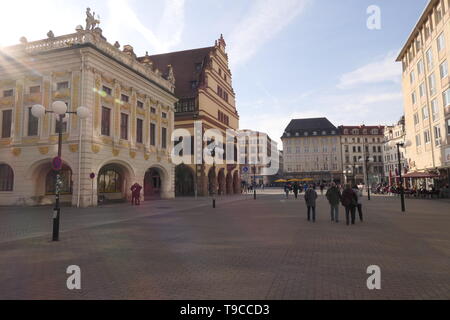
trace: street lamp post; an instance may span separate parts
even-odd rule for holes
[[[360,158],[359,161],[364,164],[364,169],[366,174],[365,176],[367,189],[368,195],[368,200],[371,200],[370,195],[369,175],[368,170],[368,163],[373,161],[375,160],[371,157],[366,157],[368,158]]]
[[[401,156],[400,147],[405,148],[410,146],[410,141],[405,141],[407,142],[401,142],[397,143],[393,142],[390,146],[396,146],[397,148],[398,167],[399,177],[400,192],[401,204],[401,208],[402,212],[405,212],[405,203],[404,190],[402,174]]]
[[[40,105],[34,105],[31,110],[33,116],[38,118],[42,118],[46,113],[54,113],[58,116],[58,120],[56,126],[56,130],[58,134],[58,159],[61,160],[62,152],[62,126],[63,118],[65,114],[76,114],[81,119],[86,119],[89,115],[89,110],[85,107],[81,106],[74,112],[67,111],[67,106],[65,102],[61,101],[56,101],[52,103],[52,111],[47,111],[44,106]],[[60,173],[62,168],[62,160],[60,165],[56,168],[57,175],[56,173],[55,192],[55,203],[53,219],[52,241],[59,241],[60,212],[60,190],[62,182]]]
[[[253,170],[253,182],[254,196],[254,200],[256,200],[256,166],[254,163]]]
[[[215,190],[216,177],[215,170],[215,151],[216,147],[215,144],[211,152],[211,155],[213,159],[213,165],[214,179],[212,187],[212,207],[214,208],[216,207]]]

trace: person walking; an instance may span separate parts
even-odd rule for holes
[[[325,187],[323,183],[320,184],[320,189],[321,195],[323,195],[324,187]]]
[[[329,201],[331,213],[331,221],[335,221],[337,224],[339,221],[339,204],[341,200],[341,193],[339,189],[334,182],[330,185],[332,186],[327,190],[326,195],[327,200]]]
[[[293,186],[293,192],[295,196],[295,199],[299,198],[298,197],[299,187],[297,183],[295,182]]]
[[[289,196],[290,187],[289,184],[286,183],[284,187],[284,190],[286,197],[287,200]]]
[[[355,223],[355,214],[357,203],[357,197],[355,193],[351,187],[350,184],[347,184],[342,194],[341,199],[342,204],[345,208],[346,216],[346,224],[349,225],[349,217],[351,214],[351,222],[353,226]]]
[[[140,205],[140,193],[142,189],[142,188],[136,181],[136,183],[132,185],[130,189],[132,192],[132,205]]]
[[[353,187],[353,191],[354,191],[357,197],[357,205],[356,207],[358,211],[359,217],[361,222],[363,222],[362,204],[362,195],[361,190],[356,186],[358,185],[354,185]]]
[[[311,186],[306,190],[304,198],[307,208],[307,218],[309,222],[311,219],[311,211],[312,213],[312,221],[315,222],[316,214],[316,204],[317,194],[315,190],[314,190],[312,186]]]

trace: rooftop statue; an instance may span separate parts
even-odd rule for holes
[[[87,8],[86,13],[86,26],[85,30],[87,31],[94,30],[96,26],[100,23],[100,20],[95,18],[95,13],[94,11],[91,15],[91,9],[89,8]]]

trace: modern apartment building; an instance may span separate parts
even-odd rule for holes
[[[404,103],[406,138],[412,145],[406,150],[410,171],[439,175],[442,181],[449,181],[450,161],[450,79],[449,75],[450,39],[450,2],[446,0],[431,0],[426,7],[405,43],[397,59],[403,66],[402,80]]]

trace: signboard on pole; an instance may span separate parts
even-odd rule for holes
[[[52,169],[56,171],[57,171],[61,170],[62,166],[62,159],[58,156],[57,156],[52,159]]]

